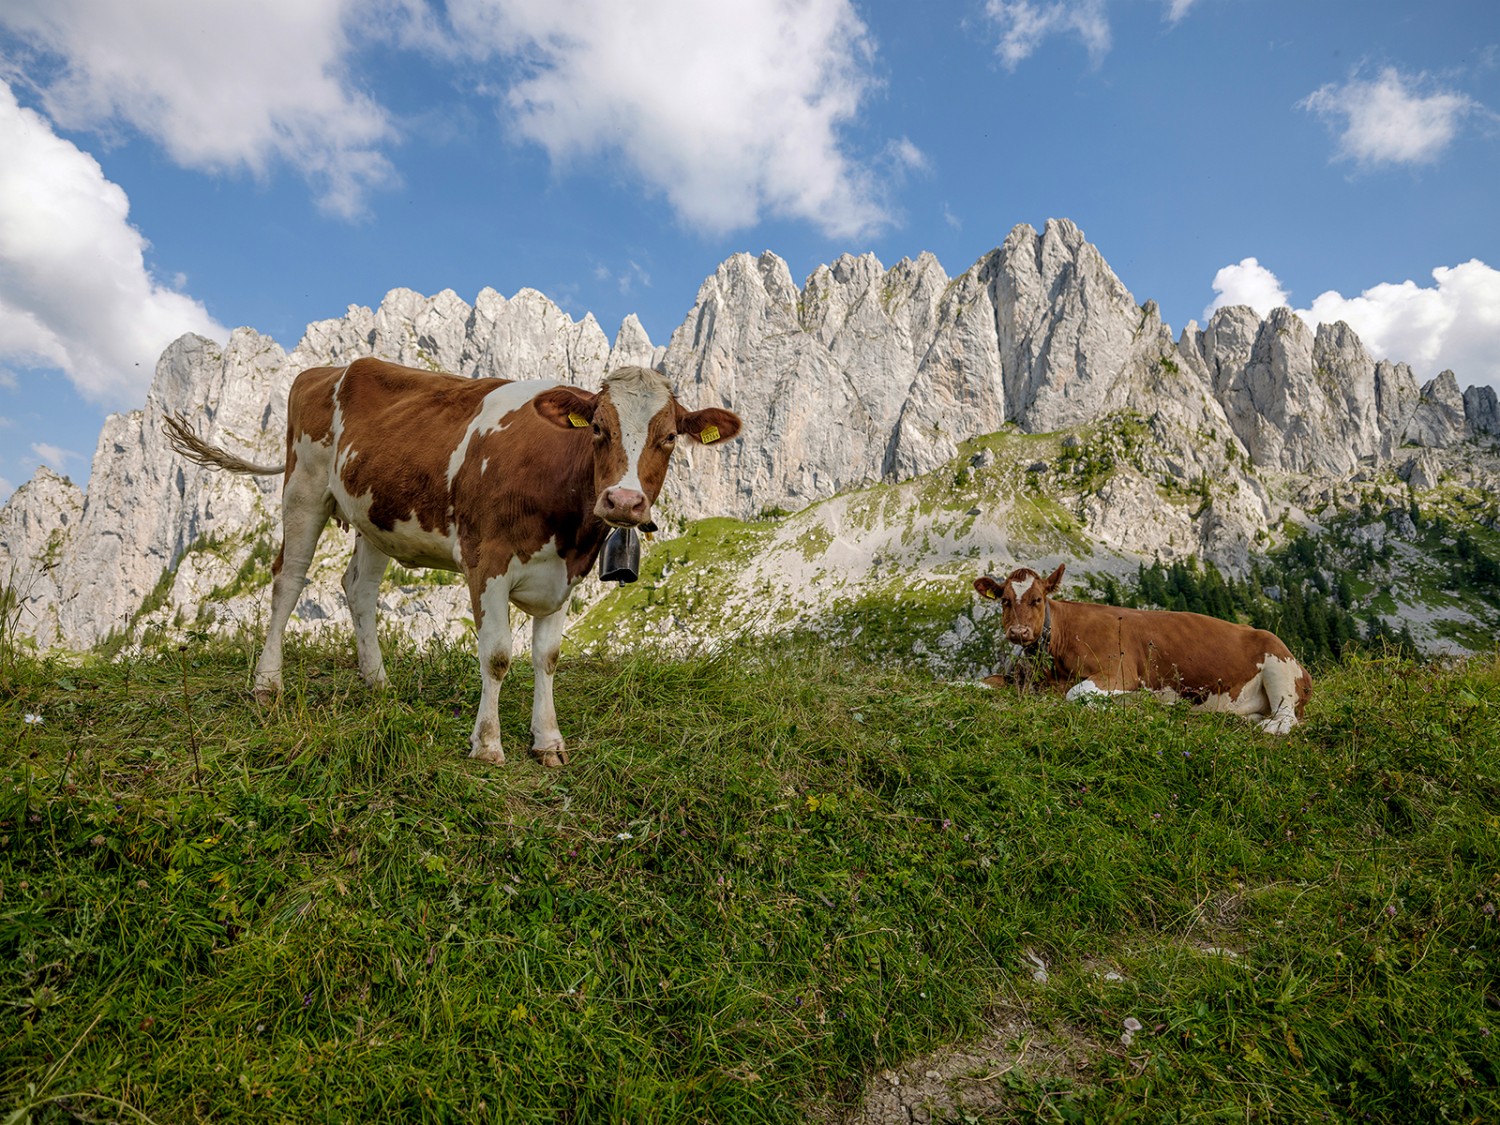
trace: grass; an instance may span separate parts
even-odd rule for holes
[[[788,638],[670,662],[651,655],[565,658],[557,693],[575,764],[551,773],[525,760],[530,672],[522,662],[501,696],[510,763],[490,768],[463,757],[479,681],[469,652],[443,647],[390,653],[391,692],[377,697],[360,685],[348,650],[289,641],[285,698],[264,712],[246,698],[253,648],[217,640],[159,656],[68,664],[16,654],[0,689],[0,1121],[836,1121],[879,1067],[979,1033],[997,1012],[1085,1053],[1076,1073],[1009,1072],[1002,1120],[1481,1121],[1499,1117],[1500,657],[1441,667],[1362,657],[1321,677],[1303,727],[1278,740],[1239,720],[1141,701],[1091,709],[1048,696],[951,685]],[[1126,1017],[1143,1025],[1128,1046],[1119,1040]]]

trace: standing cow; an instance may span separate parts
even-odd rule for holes
[[[1257,720],[1267,733],[1286,734],[1302,717],[1312,682],[1282,641],[1270,632],[1195,613],[1141,610],[1053,599],[1065,571],[1065,563],[1045,578],[1029,568],[1016,569],[1001,583],[986,575],[973,583],[980,596],[1002,602],[1002,628],[1010,643],[1050,654],[1053,679],[1079,682],[1067,693],[1070,700],[1098,692],[1112,693],[1146,688],[1170,698],[1185,697],[1204,710],[1226,711]]]
[[[312,368],[297,376],[289,393],[286,457],[284,465],[253,465],[201,440],[180,415],[166,423],[173,446],[194,461],[240,473],[266,475],[284,472],[281,549],[275,562],[270,623],[255,673],[255,697],[267,702],[281,691],[282,634],[306,580],[317,541],[330,516],[354,527],[358,535],[343,583],[353,619],[360,674],[373,686],[387,683],[375,622],[379,586],[388,562],[464,573],[472,602],[483,686],[469,756],[502,763],[497,694],[511,661],[510,603],[532,616],[535,678],[531,753],[545,766],[565,765],[568,753],[554,713],[553,682],[570,593],[589,571],[610,528],[648,525],[678,436],[708,446],[732,439],[742,427],[737,414],[715,407],[689,412],[676,401],[664,376],[643,367],[624,367],[606,378],[598,394],[552,382],[465,378],[413,369],[366,357],[343,367]]]

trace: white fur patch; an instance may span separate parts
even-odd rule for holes
[[[471,421],[451,454],[447,474],[447,481],[450,489],[463,464],[470,444],[475,435],[502,429],[499,420],[546,391],[564,385],[556,381],[540,380],[521,380],[497,388],[486,395],[479,411]]]
[[[1091,679],[1085,679],[1068,691],[1065,698],[1069,701],[1098,702],[1104,701],[1113,696],[1127,693],[1121,690],[1108,690],[1099,688]]]
[[[510,602],[533,617],[544,617],[555,612],[566,604],[574,583],[569,583],[566,563],[559,551],[557,541],[554,537],[522,563],[512,558],[503,576],[508,584]]]
[[[1015,596],[1018,600],[1025,595],[1034,583],[1035,579],[1031,576],[1026,576],[1019,579],[1016,579],[1011,582]]]
[[[626,452],[626,467],[621,479],[605,486],[628,489],[645,493],[640,479],[639,460],[648,440],[651,420],[669,403],[670,393],[663,380],[661,385],[638,382],[627,392],[617,383],[609,384],[610,400],[614,406],[620,423],[620,440]]]

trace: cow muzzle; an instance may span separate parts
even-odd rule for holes
[[[1029,646],[1035,642],[1036,638],[1035,632],[1031,627],[1023,625],[1016,625],[1006,630],[1007,640],[1014,644],[1025,646]]]
[[[641,491],[620,487],[611,487],[602,493],[596,506],[596,513],[603,521],[612,526],[637,528],[649,522],[651,517],[649,500]]]

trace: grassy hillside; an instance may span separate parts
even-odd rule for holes
[[[730,646],[711,658],[570,657],[559,672],[558,703],[575,764],[550,773],[525,760],[530,672],[519,666],[501,700],[510,763],[488,768],[462,756],[479,681],[467,650],[392,653],[390,693],[369,694],[344,647],[289,646],[285,701],[263,713],[247,699],[251,647],[203,641],[161,656],[72,665],[9,657],[0,671],[0,1120],[832,1122],[853,1111],[880,1068],[1000,1024],[1020,1029],[1019,1066],[989,1077],[986,1119],[1479,1121],[1499,1119],[1500,657],[1440,668],[1359,656],[1320,677],[1305,726],[1278,741],[1235,719],[1140,701],[1095,708],[941,682],[787,640]]]

